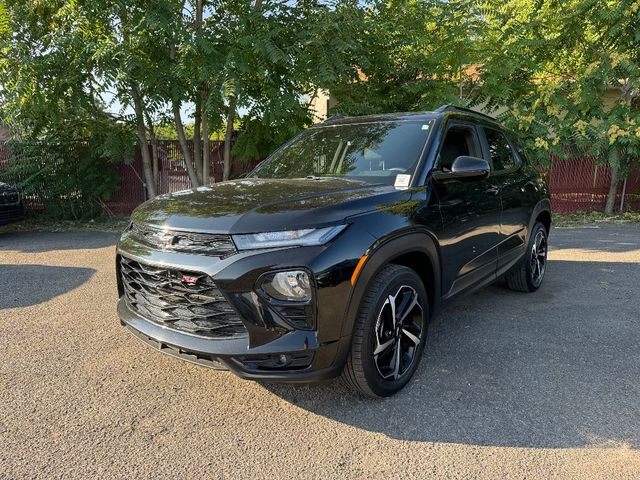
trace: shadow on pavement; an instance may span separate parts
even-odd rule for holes
[[[116,233],[101,232],[95,231],[78,231],[76,232],[25,232],[0,234],[0,252],[5,251],[16,251],[26,253],[40,253],[52,251],[86,249],[95,249],[107,247],[115,245],[120,235]]]
[[[640,448],[640,364],[638,296],[639,264],[562,261],[550,261],[548,275],[542,288],[534,294],[516,293],[497,283],[444,308],[432,323],[421,367],[408,387],[394,397],[382,400],[370,400],[355,395],[338,383],[306,386],[265,385],[270,391],[301,408],[351,426],[405,440],[441,442],[496,446],[561,448],[591,446],[626,446]]]
[[[0,264],[0,310],[9,308],[24,307],[40,304],[72,290],[82,285],[92,277],[96,270],[87,268],[35,265],[16,265]]]

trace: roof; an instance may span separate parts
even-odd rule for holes
[[[457,113],[475,116],[497,123],[497,120],[490,116],[474,110],[447,104],[440,107],[433,111],[393,113],[362,116],[349,116],[337,115],[331,116],[314,127],[324,126],[374,122],[395,121],[405,121],[409,120],[420,121],[434,119],[447,113]]]
[[[435,112],[441,113],[450,112],[457,112],[471,114],[480,116],[491,121],[496,122],[496,119],[486,114],[468,108],[455,106],[456,105],[445,104],[438,108]]]

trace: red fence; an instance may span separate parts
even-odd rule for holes
[[[136,206],[145,201],[144,175],[140,150],[136,149],[133,163],[129,165],[120,165],[117,172],[119,177],[119,188],[105,204],[112,213],[129,214]],[[160,140],[158,144],[158,172],[156,190],[158,194],[173,192],[190,188],[191,184],[188,175],[184,158],[179,142],[170,140]],[[211,183],[222,181],[223,171],[223,142],[211,142],[209,155]],[[251,169],[256,163],[240,164],[234,161],[230,175],[235,176]],[[193,156],[193,143],[189,142],[190,150]]]
[[[552,208],[554,212],[563,213],[603,211],[610,186],[611,176],[611,170],[609,166],[597,164],[596,158],[588,156],[576,148],[569,159],[552,159],[549,175],[549,182],[552,200]],[[619,212],[621,205],[625,211],[640,211],[640,171],[636,166],[625,179],[619,183],[614,209]]]
[[[603,211],[607,196],[611,175],[609,166],[598,165],[595,158],[587,156],[584,152],[574,149],[570,159],[552,159],[549,175],[553,211],[563,213],[586,211]],[[132,165],[121,164],[117,168],[119,188],[105,204],[111,213],[128,214],[145,199],[144,177],[140,152],[136,151]],[[179,142],[168,140],[158,142],[158,158],[159,168],[156,188],[158,193],[168,193],[189,188],[190,184]],[[634,168],[624,181],[620,181],[614,209],[619,210],[622,203],[624,211],[640,211],[640,169]],[[223,168],[222,151],[222,142],[210,142],[210,173],[212,181],[221,181]],[[0,141],[0,170],[8,164],[10,157],[9,149]],[[256,164],[242,165],[234,163],[231,175],[237,175],[251,169]]]

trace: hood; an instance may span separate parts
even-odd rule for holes
[[[215,233],[249,233],[319,226],[342,222],[346,217],[372,210],[382,205],[395,204],[410,199],[410,194],[406,191],[398,190],[392,186],[335,178],[301,179],[256,179],[235,180],[204,187],[159,196],[137,208],[131,217],[135,220],[153,225],[185,230]]]

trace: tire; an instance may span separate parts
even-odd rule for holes
[[[367,287],[367,291],[359,307],[352,338],[352,346],[342,376],[344,383],[364,395],[372,397],[385,397],[393,395],[408,383],[418,367],[426,340],[429,315],[429,305],[427,293],[421,279],[415,271],[407,267],[396,265],[387,265],[375,276]],[[399,322],[393,320],[394,311],[396,320],[404,316]]]
[[[531,233],[526,252],[520,260],[506,276],[506,281],[509,288],[516,291],[527,292],[535,292],[541,285],[546,271],[548,247],[548,233],[545,227],[542,223],[536,223]]]

